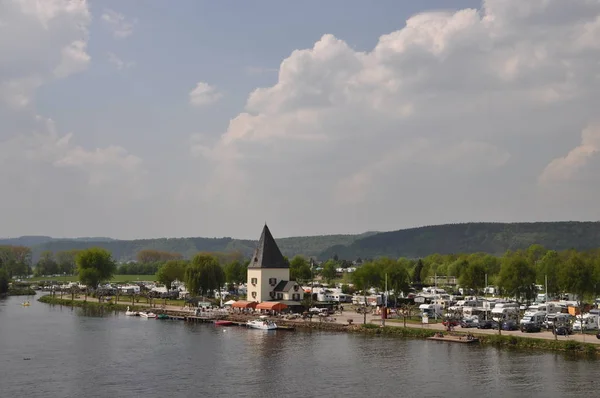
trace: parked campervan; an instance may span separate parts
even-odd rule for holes
[[[505,302],[501,303],[497,303],[491,311],[492,315],[492,319],[496,321],[496,322],[500,322],[506,319],[518,316],[519,312],[519,307],[518,303],[514,302]]]
[[[522,325],[532,323],[538,325],[542,325],[546,318],[546,313],[544,312],[538,311],[540,312],[532,312],[526,313],[520,321],[519,324]]]
[[[586,314],[582,317],[578,317],[573,324],[573,331],[589,330],[593,330],[598,329],[598,316],[593,314]]]
[[[427,316],[431,318],[438,317],[442,317],[443,313],[443,306],[439,304],[421,304],[419,307],[420,312],[421,310],[421,315],[427,314]]]

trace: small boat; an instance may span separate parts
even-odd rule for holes
[[[233,323],[232,321],[224,320],[217,320],[213,323],[217,326],[229,326],[233,325]]]
[[[269,320],[266,319],[266,316],[261,316],[260,319],[256,320],[249,320],[246,325],[250,328],[258,329],[263,330],[273,330],[277,329],[277,325],[273,322]]]
[[[26,301],[20,304],[23,306],[29,306],[31,305],[29,301]]]
[[[169,315],[162,313],[157,315],[157,319],[168,319],[170,318]]]
[[[157,318],[157,315],[151,312],[140,312],[139,315],[144,318],[150,318],[154,319]]]
[[[130,311],[130,307],[128,305],[127,308],[126,313],[125,311],[126,316],[139,316],[139,313],[134,311]]]

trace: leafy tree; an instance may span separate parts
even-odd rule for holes
[[[380,270],[372,263],[366,263],[357,269],[352,275],[352,280],[355,286],[360,290],[362,290],[365,303],[366,305],[366,298],[367,290],[372,287],[380,285],[381,277]],[[364,313],[364,322],[366,325],[366,310]]]
[[[311,268],[308,261],[305,257],[297,255],[290,262],[290,279],[301,283],[310,280],[312,276]]]
[[[81,251],[77,254],[76,261],[79,279],[79,281],[87,286],[87,288],[92,287],[94,289],[102,282],[110,280],[116,271],[116,265],[110,252],[101,248],[90,248]],[[86,290],[86,299],[87,297],[87,289]]]
[[[485,278],[486,270],[484,266],[481,261],[475,260],[467,265],[461,273],[459,280],[459,284],[463,287],[476,290],[477,291],[484,287],[485,283]]]
[[[420,259],[419,259],[413,271],[412,280],[414,284],[421,284],[422,282],[422,277],[421,273],[423,269],[424,265],[422,260]]]
[[[38,261],[36,265],[35,274],[39,276],[44,275],[53,275],[58,274],[59,270],[58,263],[54,260],[54,255],[50,250],[42,252]]]
[[[570,292],[575,294],[579,303],[582,303],[587,297],[592,295],[596,287],[594,279],[594,269],[593,264],[589,261],[580,253],[572,253],[563,266],[560,271],[560,282],[564,291]]]
[[[211,294],[216,290],[221,288],[225,282],[225,273],[214,256],[201,253],[199,253],[192,259],[191,263],[186,269],[184,279],[188,290],[193,296]]]
[[[325,279],[328,284],[335,278],[337,274],[336,270],[337,266],[336,262],[332,260],[328,260],[323,266],[323,268],[321,272],[321,276]]]
[[[9,278],[8,274],[4,268],[0,268],[0,295],[6,294],[8,292],[9,286]]]
[[[74,275],[76,268],[76,257],[79,251],[80,250],[67,250],[63,251],[56,252],[56,260],[58,264],[59,272],[61,273],[65,273],[69,275]]]
[[[540,284],[545,284],[547,279],[547,288],[548,294],[552,297],[556,297],[560,292],[560,277],[559,273],[561,266],[561,259],[557,251],[550,250],[539,260],[537,262],[536,268],[537,282]]]
[[[499,286],[506,294],[513,295],[519,299],[525,298],[527,301],[531,301],[535,295],[535,280],[536,276],[535,271],[530,265],[526,259],[519,255],[508,254],[503,259],[499,276]]]
[[[242,264],[240,261],[236,260],[229,263],[224,266],[223,270],[225,274],[225,281],[229,284],[238,285],[246,282],[247,278],[247,265]]]
[[[410,279],[408,271],[405,266],[401,263],[397,261],[389,260],[384,264],[383,269],[384,276],[387,274],[388,288],[394,291],[394,296],[397,298],[401,292],[408,292]]]
[[[185,274],[185,269],[187,265],[187,262],[183,260],[170,260],[163,264],[158,270],[156,274],[157,280],[161,283],[166,285],[167,289],[171,289],[171,285],[173,281],[178,280],[183,281]]]

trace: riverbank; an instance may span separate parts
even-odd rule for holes
[[[574,335],[566,337],[562,336],[558,339],[541,338],[530,334],[518,336],[504,332],[500,335],[491,333],[495,331],[479,330],[473,331],[469,328],[470,333],[479,339],[479,344],[502,348],[522,350],[536,350],[569,353],[594,357],[600,357],[599,342],[592,343],[576,340],[585,336]],[[330,331],[378,336],[424,339],[433,336],[442,329],[436,328],[424,328],[419,325],[393,325],[381,326],[373,323],[361,324],[350,324],[346,322],[321,322],[317,320],[310,321],[302,320],[286,320],[276,319],[277,323],[283,326],[288,326],[300,329]],[[100,303],[93,301],[72,300],[68,298],[53,297],[49,295],[44,295],[37,301],[48,304],[102,309],[112,311],[126,311],[128,304]],[[158,312],[187,316],[191,314],[178,307],[168,306]],[[255,317],[234,315],[229,315],[228,320],[244,322]],[[132,306],[128,305],[133,312],[149,308],[149,304]],[[466,332],[451,332],[456,335],[466,335]]]
[[[9,296],[33,296],[37,294],[35,290],[28,287],[26,288],[13,288],[11,287],[7,293],[6,295]]]

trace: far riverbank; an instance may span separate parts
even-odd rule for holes
[[[600,354],[599,347],[600,341],[593,336],[583,335],[560,336],[556,339],[552,334],[545,336],[549,333],[523,334],[517,336],[515,332],[503,331],[501,335],[494,330],[465,329],[465,331],[451,333],[458,335],[466,335],[466,330],[479,339],[480,344],[504,348],[531,350],[540,350],[570,353],[598,358]],[[359,314],[348,313],[338,317],[335,322],[326,322],[298,320],[290,320],[274,319],[278,324],[310,330],[323,330],[379,336],[424,339],[431,337],[438,332],[445,330],[441,324],[433,325],[407,324],[405,328],[401,323],[387,322],[386,326],[381,326],[381,320],[377,317],[372,317],[369,323],[362,325],[363,315]],[[140,304],[133,306],[126,304],[100,303],[89,300],[51,297],[51,295],[44,295],[38,301],[43,303],[73,307],[93,307],[108,311],[125,311],[129,306],[131,310],[136,311],[152,308],[156,312],[161,312],[179,316],[190,316],[190,311],[184,311],[180,306],[163,306],[153,308],[148,304]],[[256,317],[230,314],[227,319],[234,321],[243,322]]]

